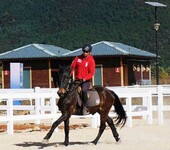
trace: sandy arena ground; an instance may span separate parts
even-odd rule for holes
[[[35,150],[39,149],[48,150],[52,150],[56,149],[63,150],[105,150],[103,149],[110,150],[170,150],[170,119],[164,119],[164,126],[157,126],[157,119],[153,125],[147,125],[146,121],[141,119],[133,119],[133,128],[125,127],[121,129],[117,128],[119,135],[120,133],[121,141],[120,143],[116,143],[112,135],[111,130],[107,127],[97,145],[89,144],[90,141],[94,140],[98,132],[98,129],[91,129],[91,120],[86,118],[78,119],[73,118],[71,121],[71,124],[80,123],[86,123],[90,125],[87,127],[72,129],[70,131],[70,145],[67,147],[63,146],[62,143],[64,140],[64,133],[63,129],[59,129],[58,132],[54,132],[49,142],[50,143],[44,146],[41,142],[44,136],[46,135],[47,131],[37,131],[31,132],[27,130],[23,131],[20,133],[15,133],[12,135],[8,135],[4,132],[0,133],[0,149],[9,150]]]

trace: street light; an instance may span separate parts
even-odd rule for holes
[[[160,23],[158,23],[157,16],[157,8],[160,7],[167,7],[167,6],[161,3],[157,2],[144,2],[147,4],[155,7],[155,20],[154,24],[155,34],[155,42],[156,56],[156,84],[159,85],[159,65],[158,50],[158,32],[160,25]]]

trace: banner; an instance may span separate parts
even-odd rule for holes
[[[21,63],[10,63],[10,88],[12,89],[16,89],[23,88],[23,64]],[[12,103],[15,105],[20,105],[21,103],[21,101],[20,100],[16,100]]]

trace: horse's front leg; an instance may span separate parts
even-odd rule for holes
[[[69,118],[64,121],[64,125],[65,137],[64,145],[67,146],[68,146],[69,142]]]
[[[47,144],[48,142],[48,141],[52,135],[56,127],[63,121],[69,118],[70,117],[66,114],[62,114],[62,116],[57,120],[53,123],[51,128],[44,138],[42,142],[42,143]]]

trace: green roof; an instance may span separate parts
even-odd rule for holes
[[[41,44],[30,44],[7,52],[0,54],[0,60],[11,59],[23,59],[42,58],[46,58],[59,57],[63,54],[68,52],[71,51],[60,47],[58,47],[53,45]]]
[[[120,43],[104,41],[103,41],[93,44],[92,45],[93,48],[91,54],[94,56],[133,56],[148,57],[155,58],[156,56],[155,54],[139,49],[131,46]],[[82,53],[82,49],[80,47],[79,49],[63,54],[66,57],[71,57],[79,55]]]
[[[52,45],[42,44],[31,44],[0,54],[0,60],[15,59],[29,59],[48,58],[74,57],[82,54],[82,49],[80,48],[76,50],[73,51]],[[156,58],[156,55],[152,53],[136,48],[131,46],[120,43],[104,41],[102,41],[91,45],[93,48],[91,54],[96,57],[111,56],[125,56],[132,57],[130,56],[137,57],[142,57],[154,59]]]

